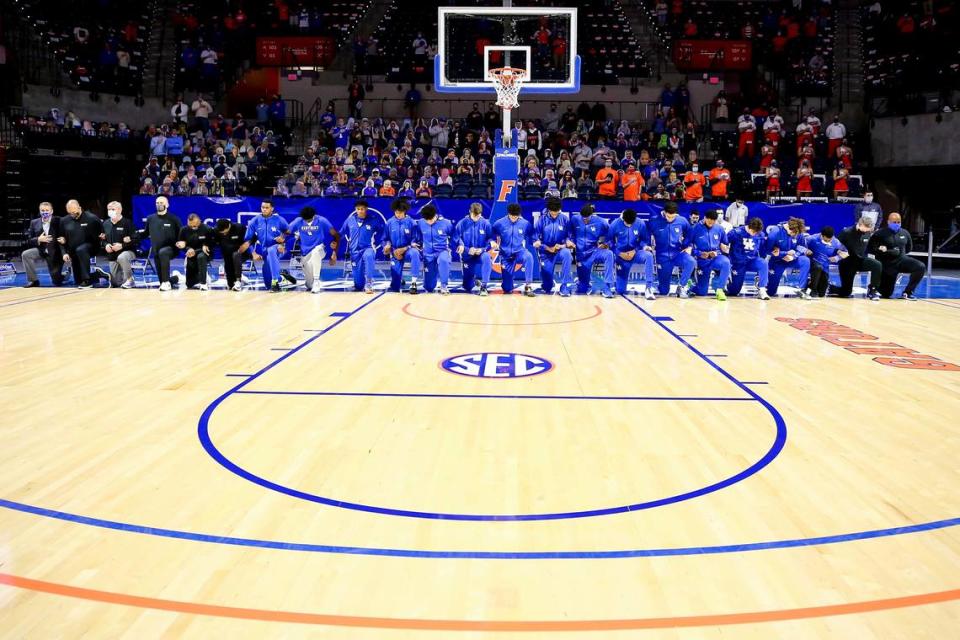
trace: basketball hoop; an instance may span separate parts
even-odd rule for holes
[[[496,104],[506,111],[519,107],[518,97],[522,84],[525,81],[527,74],[526,70],[513,67],[498,68],[490,69],[488,73],[488,79],[493,83],[498,96]]]

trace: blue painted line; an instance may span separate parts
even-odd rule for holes
[[[692,346],[687,343],[677,334],[658,321],[660,326],[717,371],[735,384],[751,398],[760,402],[774,419],[776,434],[769,450],[758,460],[742,471],[709,485],[685,492],[647,501],[624,505],[575,511],[525,514],[479,514],[436,512],[399,509],[352,502],[319,495],[283,485],[248,471],[224,455],[213,442],[209,432],[209,420],[216,408],[224,401],[271,368],[310,344],[322,334],[315,335],[267,367],[219,397],[205,409],[198,422],[198,438],[209,455],[225,468],[240,477],[273,491],[295,498],[324,505],[383,515],[441,520],[472,521],[530,521],[570,519],[603,516],[656,508],[700,497],[745,480],[771,463],[782,450],[786,440],[786,424],[777,410]],[[364,304],[349,316],[339,319],[331,329],[363,309]],[[638,305],[625,297],[628,302],[640,310],[649,318],[654,318]]]
[[[549,560],[582,560],[709,555],[829,545],[939,530],[960,525],[960,517],[905,526],[817,537],[779,540],[750,543],[684,547],[586,551],[447,551],[329,545],[223,536],[132,524],[86,516],[0,499],[0,507],[42,517],[123,532],[214,544],[300,552],[435,559]]]
[[[747,397],[685,397],[663,396],[585,396],[563,395],[520,395],[413,393],[359,392],[321,391],[283,391],[261,390],[240,390],[235,393],[239,395],[277,395],[310,396],[363,397],[429,398],[491,399],[532,400],[579,400],[602,401],[606,400],[625,401],[740,401],[753,402],[755,398]]]
[[[332,317],[349,317],[350,313],[348,312],[334,312],[329,315]]]
[[[232,537],[145,526],[68,513],[0,498],[0,507],[47,518],[125,532],[206,543],[291,551],[376,556],[445,559],[493,559],[526,560],[603,559],[721,554],[827,545],[919,533],[960,526],[960,517],[951,518],[904,526],[832,535],[750,543],[671,548],[660,548],[600,551],[503,551],[461,551],[419,550],[327,545]],[[279,362],[272,362],[260,371],[258,375],[275,366]],[[241,382],[235,389],[247,383]]]
[[[45,300],[73,295],[81,293],[85,290],[79,290],[68,291],[50,295],[39,296],[24,300],[21,300],[4,304],[0,304],[0,308],[20,305]]]
[[[955,305],[942,302],[936,300],[928,299],[921,299],[922,301],[954,309],[960,310],[960,306]]]
[[[667,316],[651,316],[651,317],[654,321],[661,322],[666,322],[675,320],[671,317]]]

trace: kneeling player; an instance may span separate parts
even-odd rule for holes
[[[522,294],[531,298],[535,295],[532,288],[534,260],[529,248],[532,244],[532,224],[521,216],[522,210],[519,204],[514,203],[507,205],[507,215],[496,222],[493,226],[493,237],[499,249],[503,292],[509,295],[513,290],[515,270],[520,263],[524,271],[525,285]]]
[[[798,291],[797,296],[804,299],[809,299],[806,288],[810,267],[810,261],[807,255],[808,251],[805,245],[804,221],[799,218],[790,218],[787,223],[775,226],[768,229],[764,247],[765,252],[769,257],[769,263],[770,276],[766,292],[771,296],[776,296],[780,282],[785,272],[790,269],[795,269],[799,272]]]
[[[360,199],[355,202],[355,209],[344,222],[339,232],[340,236],[346,236],[348,242],[346,252],[353,264],[354,291],[364,290],[368,295],[373,293],[372,286],[375,268],[375,247],[381,238],[383,230],[382,220],[378,216],[369,214],[367,200]]]
[[[609,231],[609,227],[605,220],[593,216],[594,207],[588,204],[581,207],[580,216],[573,216],[570,223],[570,231],[571,239],[575,242],[577,263],[578,293],[583,294],[589,292],[592,267],[599,262],[604,268],[602,295],[606,298],[613,298],[612,289],[615,283],[614,255],[606,241]]]
[[[421,220],[417,221],[418,228],[417,232],[422,243],[424,267],[424,287],[427,292],[433,292],[437,285],[438,275],[440,284],[440,293],[447,296],[450,292],[448,287],[451,258],[450,244],[453,233],[453,226],[451,222],[438,214],[437,208],[432,205],[426,205],[420,210]]]
[[[322,290],[321,277],[323,261],[326,255],[326,238],[332,238],[329,245],[332,251],[331,260],[331,265],[335,264],[336,249],[340,236],[326,217],[317,214],[315,208],[307,206],[302,208],[298,218],[292,222],[289,229],[291,234],[298,238],[301,252],[301,263],[304,276],[306,289],[313,293],[318,293]]]
[[[457,252],[461,259],[463,280],[462,285],[464,290],[469,293],[475,285],[479,284],[479,296],[487,296],[493,261],[490,252],[490,243],[492,236],[492,227],[487,219],[482,216],[483,211],[481,203],[473,202],[469,208],[469,214],[458,222],[454,230],[454,241],[457,246]],[[479,265],[480,271],[479,283],[477,283],[477,269]]]
[[[195,212],[188,215],[187,225],[181,228],[176,248],[186,251],[186,288],[196,288],[202,291],[208,290],[207,279],[208,273],[207,269],[214,241],[212,230],[204,224]]]
[[[692,229],[691,236],[691,242],[697,261],[698,277],[694,292],[697,296],[706,296],[713,272],[718,271],[720,284],[716,289],[716,298],[721,301],[726,299],[724,289],[729,279],[731,268],[731,263],[727,256],[722,254],[729,252],[729,246],[726,234],[717,222],[719,216],[716,210],[709,210],[705,212],[703,220]]]
[[[610,225],[609,233],[610,239],[616,258],[616,292],[622,295],[626,293],[629,273],[634,264],[639,264],[643,266],[645,289],[645,299],[652,300],[656,298],[654,291],[654,264],[653,249],[650,243],[650,235],[646,224],[642,221],[637,219],[637,212],[633,209],[625,209],[619,218]]]
[[[410,263],[411,281],[409,293],[414,295],[418,294],[418,280],[421,275],[421,254],[417,246],[417,223],[406,215],[411,205],[406,199],[397,199],[390,205],[395,215],[386,224],[386,241],[383,247],[383,255],[390,257],[391,271],[390,291],[400,292],[403,284],[403,269],[405,261]]]
[[[750,219],[747,224],[736,228],[728,233],[728,239],[732,270],[732,279],[727,288],[727,294],[734,296],[739,295],[747,273],[751,271],[757,273],[759,286],[757,296],[762,300],[768,300],[769,296],[766,289],[769,276],[767,261],[760,257],[760,250],[764,240],[762,219],[754,217]]]
[[[243,254],[248,248],[252,249],[252,257],[254,261],[262,261],[262,274],[265,288],[275,292],[280,292],[280,258],[285,252],[285,244],[288,227],[287,222],[280,216],[274,213],[272,201],[266,200],[261,203],[261,215],[254,218],[248,225],[244,239],[244,244],[237,250]]]
[[[808,290],[812,297],[824,297],[829,283],[829,264],[837,263],[849,255],[844,247],[834,235],[834,228],[825,225],[818,236],[808,236],[806,240],[806,248],[812,252],[810,279]]]
[[[214,242],[219,246],[223,257],[223,266],[228,288],[233,291],[242,291],[242,266],[244,261],[250,258],[249,252],[240,250],[245,245],[244,240],[246,228],[238,223],[231,223],[229,219],[221,218],[217,222]]]
[[[681,298],[689,298],[687,283],[690,279],[697,264],[692,255],[690,236],[691,229],[688,220],[678,215],[676,202],[667,202],[661,214],[652,218],[648,224],[655,246],[658,275],[659,294],[664,295],[669,294],[671,274],[675,267],[681,272],[676,295]]]
[[[576,245],[570,240],[569,227],[569,217],[561,212],[562,204],[558,198],[548,198],[546,205],[547,213],[539,217],[534,227],[533,237],[534,241],[532,246],[539,251],[541,271],[542,290],[549,295],[553,290],[555,268],[559,260],[561,267],[561,281],[559,293],[562,297],[570,296],[573,282],[572,273],[573,256],[570,250]]]

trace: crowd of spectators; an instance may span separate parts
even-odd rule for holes
[[[834,25],[834,0],[737,0],[647,0],[647,7],[651,17],[673,40],[684,39],[744,40],[751,43],[754,64],[763,64],[783,73],[795,89],[809,95],[827,95],[831,92],[832,80]]]
[[[885,94],[896,98],[898,112],[926,111],[925,99],[921,98],[916,105],[904,104],[904,100],[914,99],[911,93],[927,91],[939,93],[936,108],[952,110],[960,90],[960,47],[956,46],[960,33],[960,7],[956,2],[941,0],[909,0],[901,2],[867,0],[861,6],[863,29],[864,78],[867,89],[873,94]]]
[[[50,0],[22,0],[20,8],[25,19],[31,21],[77,87],[97,92],[133,95],[140,94],[145,62],[149,23],[155,2],[133,3],[120,0],[75,0],[66,7],[63,3]]]
[[[332,0],[276,0],[252,3],[238,3],[232,0],[185,0],[178,2],[171,17],[176,29],[176,48],[178,58],[176,84],[178,90],[195,89],[216,93],[222,80],[234,80],[256,58],[256,40],[258,36],[285,35],[331,37],[336,47],[348,43],[358,22],[369,8],[372,0]]]

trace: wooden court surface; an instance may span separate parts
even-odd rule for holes
[[[0,638],[98,637],[561,638],[949,638],[960,629],[960,370],[892,367],[825,338],[879,342],[918,361],[960,364],[958,302],[695,300],[577,297],[302,294],[33,289],[0,291],[0,429]],[[525,378],[481,379],[452,374],[438,366],[447,357],[480,352],[529,354],[553,363],[550,373]]]

